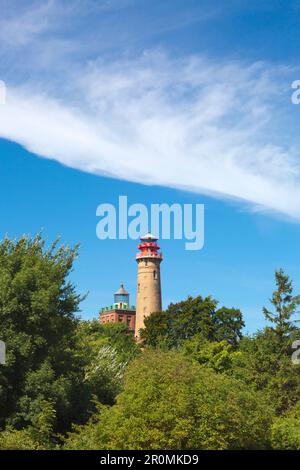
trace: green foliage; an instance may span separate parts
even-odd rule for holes
[[[0,450],[45,450],[45,447],[37,442],[31,432],[31,429],[26,428],[21,430],[13,429],[9,429],[0,433]]]
[[[286,337],[283,344],[282,339],[271,328],[267,328],[250,339],[248,336],[241,341],[239,350],[240,354],[234,359],[233,375],[244,382],[250,387],[256,390],[263,390],[272,406],[278,416],[295,405],[300,395],[300,366],[292,364],[291,357],[292,351],[291,347],[292,339]]]
[[[116,396],[121,390],[123,382],[123,377],[126,366],[140,351],[139,347],[135,342],[132,334],[128,334],[127,326],[123,324],[115,324],[101,325],[98,321],[80,322],[77,334],[80,347],[80,354],[84,359],[85,383],[88,387],[90,394],[103,404],[113,404]]]
[[[196,335],[201,335],[204,340],[217,342],[225,340],[236,347],[242,335],[241,330],[244,325],[241,312],[236,309],[230,309],[223,307],[217,310],[217,301],[209,297],[203,298],[200,296],[196,297],[189,297],[184,301],[175,304],[171,304],[166,311],[155,313],[145,319],[145,329],[141,331],[141,337],[145,345],[155,347],[160,346],[168,348],[177,348],[181,346],[183,341],[192,338]]]
[[[196,335],[191,339],[184,341],[182,346],[182,350],[185,355],[194,361],[200,364],[211,368],[217,372],[223,372],[231,370],[235,359],[239,357],[240,353],[236,351],[233,351],[233,347],[227,341],[213,342],[203,341],[202,335]]]
[[[268,327],[251,337],[244,337],[240,343],[239,348],[240,355],[234,359],[233,375],[244,382],[253,389],[262,391],[272,405],[277,416],[281,415],[289,410],[298,402],[300,394],[300,366],[293,364],[291,360],[292,352],[292,342],[299,337],[300,330],[295,327],[292,321],[292,317],[295,313],[300,300],[300,296],[293,296],[292,284],[289,278],[281,269],[275,275],[277,289],[273,293],[271,301],[275,309],[273,313],[265,308],[263,310],[264,315],[274,326]]]
[[[279,418],[277,418],[273,424],[271,438],[272,446],[274,449],[289,450],[300,450],[300,402],[298,402],[296,406],[292,409],[285,415]]]
[[[80,351],[80,355],[84,355],[86,364],[89,364],[98,354],[99,348],[109,345],[116,349],[121,360],[126,360],[135,356],[140,350],[134,340],[134,336],[128,332],[127,326],[123,323],[100,324],[98,320],[93,320],[91,321],[82,321],[78,324],[77,333],[77,340]]]
[[[275,325],[274,330],[281,340],[285,336],[289,334],[294,330],[293,323],[291,320],[293,316],[296,312],[297,308],[300,303],[300,295],[293,296],[293,288],[292,283],[288,275],[286,275],[282,269],[275,272],[275,280],[277,289],[273,293],[272,297],[270,301],[276,312],[272,312],[265,307],[263,309],[264,317]]]
[[[121,361],[117,351],[114,347],[107,345],[100,348],[96,357],[89,365],[86,369],[85,380],[94,396],[98,399],[101,399],[102,403],[113,404],[116,396],[121,390],[123,381],[124,372],[128,362],[126,361]]]
[[[19,442],[24,438],[20,448],[27,446],[31,448],[47,447],[54,445],[56,433],[63,433],[70,429],[71,423],[84,423],[95,409],[93,397],[102,402],[112,404],[121,389],[124,370],[129,361],[138,353],[139,349],[124,325],[102,326],[97,321],[89,322],[80,321],[74,314],[78,311],[81,298],[76,292],[73,285],[67,280],[77,254],[77,248],[59,247],[57,241],[47,250],[41,235],[32,239],[24,237],[17,241],[4,240],[0,245],[0,311],[1,339],[6,342],[7,350],[6,365],[0,368],[0,426],[7,429],[2,432],[2,447],[10,446],[14,439]]]
[[[98,419],[79,429],[69,437],[66,448],[102,449],[215,449],[262,448],[268,445],[271,414],[266,404],[257,393],[249,390],[240,382],[190,362],[178,352],[147,351],[130,364],[126,373],[124,390],[118,397],[116,405],[102,410],[99,414]]]
[[[143,349],[136,343],[124,324],[101,325],[98,321],[82,321],[76,317],[81,299],[68,279],[78,248],[59,247],[56,241],[48,250],[40,235],[32,239],[24,237],[17,241],[4,240],[0,244],[0,314],[1,336],[7,347],[7,364],[0,367],[0,449],[96,449],[258,449],[271,447],[281,449],[300,449],[300,366],[291,363],[292,344],[300,335],[292,320],[300,301],[300,296],[293,296],[292,283],[282,270],[276,272],[276,289],[272,296],[273,312],[264,308],[265,317],[273,324],[251,337],[242,337],[243,319],[239,309],[217,308],[217,302],[210,297],[191,297],[147,318],[142,333]]]
[[[95,402],[95,412],[91,416],[88,422],[84,425],[74,425],[72,430],[64,440],[63,449],[66,450],[86,450],[107,449],[100,442],[104,442],[102,436],[105,432],[100,420],[106,420],[106,415],[110,413],[110,409],[109,407],[98,402]]]
[[[76,346],[75,337],[78,321],[73,314],[78,311],[80,299],[73,286],[67,279],[77,255],[77,248],[58,247],[56,242],[47,250],[41,236],[30,239],[24,236],[18,241],[3,240],[0,246],[0,311],[1,339],[6,342],[7,350],[6,365],[0,368],[0,425],[12,425],[18,428],[31,425],[40,409],[40,404],[44,401],[52,401],[56,411],[55,429],[62,431],[69,426],[75,412],[79,415],[86,412],[83,408],[86,404],[78,401],[80,396],[79,389],[83,376],[81,365],[74,353]]]
[[[32,425],[21,430],[17,430],[9,427],[4,431],[0,433],[0,449],[11,450],[17,449],[20,450],[41,450],[55,448],[56,446],[53,436],[53,428],[55,421],[55,417],[56,413],[52,403],[45,401],[40,401],[40,409],[34,416]]]

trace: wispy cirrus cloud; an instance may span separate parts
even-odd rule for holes
[[[146,184],[163,185],[228,198],[237,198],[259,209],[276,211],[300,219],[300,179],[299,147],[287,141],[281,120],[289,103],[286,91],[289,68],[265,63],[248,63],[244,61],[218,61],[197,55],[175,58],[159,50],[148,51],[126,57],[122,53],[112,59],[95,56],[93,48],[93,58],[85,56],[69,62],[67,73],[53,77],[53,82],[61,86],[57,89],[50,80],[39,82],[31,78],[24,85],[16,84],[8,87],[7,105],[0,108],[0,136],[15,141],[40,156],[54,159],[65,165],[96,174],[102,174]],[[60,39],[54,35],[51,41]]]
[[[3,46],[15,49],[26,45],[32,42],[37,37],[48,30],[50,26],[56,24],[50,20],[55,14],[56,16],[55,9],[56,2],[53,0],[49,0],[42,3],[40,2],[35,2],[30,5],[30,8],[26,7],[26,3],[20,2],[17,16],[15,9],[11,9],[11,4],[3,2],[0,23],[0,36],[2,47],[3,49]]]

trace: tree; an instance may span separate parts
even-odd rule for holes
[[[224,341],[228,342],[233,348],[237,347],[242,337],[242,329],[245,325],[243,320],[241,310],[233,308],[221,307],[215,311],[213,317],[214,327],[214,331],[213,341],[219,342]]]
[[[240,449],[263,448],[268,446],[271,414],[268,406],[258,394],[248,389],[243,383],[193,363],[176,351],[167,352],[147,350],[130,364],[125,375],[124,389],[118,397],[117,402],[112,408],[100,408],[97,419],[95,415],[89,424],[76,429],[66,442],[66,448],[99,449],[165,449],[170,450],[181,449]]]
[[[273,405],[275,413],[279,416],[285,413],[295,405],[298,399],[300,391],[300,366],[292,363],[291,359],[293,350],[292,346],[293,342],[299,335],[299,329],[294,325],[292,318],[295,313],[300,302],[300,296],[293,296],[293,288],[289,276],[285,275],[282,269],[275,272],[276,289],[270,300],[274,308],[273,312],[264,307],[263,311],[265,318],[273,324],[258,332],[253,337],[245,337],[240,343],[239,351],[240,355],[235,358],[232,370],[233,375],[247,383],[249,387],[263,391]]]
[[[56,431],[63,431],[69,427],[72,419],[84,420],[87,405],[83,383],[84,374],[81,359],[76,353],[76,333],[78,320],[75,315],[78,310],[81,297],[76,293],[73,285],[67,280],[77,254],[77,246],[73,249],[65,246],[58,247],[58,240],[47,250],[44,239],[39,235],[31,239],[25,236],[13,242],[7,238],[0,243],[0,313],[1,339],[6,342],[7,352],[6,365],[0,367],[0,426],[10,425],[20,428],[33,424],[40,413],[42,403],[51,402],[56,416],[53,426]]]
[[[182,342],[196,335],[201,335],[204,340],[211,341],[220,341],[225,340],[236,347],[242,335],[241,331],[244,324],[241,312],[236,309],[230,309],[223,307],[217,310],[217,301],[209,297],[203,298],[200,296],[196,297],[189,297],[184,301],[174,304],[170,304],[166,311],[154,313],[145,319],[145,327],[141,332],[141,337],[145,345],[154,347],[161,346],[168,348],[177,348],[181,346]]]
[[[298,402],[296,406],[292,409],[285,415],[277,419],[272,426],[271,441],[273,449],[290,450],[300,450],[300,402]]]
[[[133,335],[128,333],[127,325],[122,323],[101,325],[98,321],[94,320],[92,321],[81,321],[78,326],[77,333],[78,342],[80,346],[80,354],[84,361],[84,382],[88,389],[90,394],[98,401],[104,404],[112,405],[115,401],[116,395],[122,390],[124,372],[129,362],[141,351],[134,339]]]
[[[297,308],[300,303],[300,295],[293,296],[293,289],[292,282],[287,274],[281,269],[275,272],[275,280],[277,289],[273,293],[272,297],[270,301],[276,311],[271,311],[265,307],[263,307],[263,312],[266,319],[275,325],[274,330],[281,340],[286,336],[293,332],[294,328],[292,318],[296,312]]]
[[[263,392],[274,409],[275,415],[281,415],[296,404],[300,393],[300,365],[294,365],[291,360],[292,351],[289,337],[284,338],[284,344],[274,329],[267,328],[257,333],[252,337],[245,337],[240,341],[239,354],[234,358],[230,374],[247,384],[248,387]]]
[[[8,428],[4,431],[0,433],[0,449],[11,450],[40,450],[57,448],[57,445],[53,438],[53,428],[55,421],[55,417],[56,413],[52,403],[43,400],[40,404],[40,412],[34,416],[33,424],[25,428],[18,430],[12,428]]]
[[[233,351],[233,347],[227,341],[213,342],[203,341],[202,337],[196,334],[194,337],[183,342],[182,349],[183,354],[188,357],[193,361],[211,368],[217,372],[221,372],[230,371],[236,358],[241,354],[237,351]]]

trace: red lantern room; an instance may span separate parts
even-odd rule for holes
[[[163,256],[161,252],[159,252],[160,248],[158,244],[156,243],[158,239],[153,235],[151,233],[147,233],[146,235],[140,238],[141,242],[138,246],[138,247],[140,251],[136,256],[137,259],[146,258],[154,258],[162,260]]]

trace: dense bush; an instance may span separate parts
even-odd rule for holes
[[[101,449],[246,449],[263,448],[268,447],[271,413],[262,397],[257,393],[251,391],[241,382],[192,363],[177,352],[147,351],[129,366],[126,373],[124,389],[118,397],[116,405],[111,408],[99,409],[97,422],[94,417],[92,422],[71,434],[66,444],[66,448]]]
[[[272,427],[272,437],[271,440],[273,449],[294,450],[300,450],[300,403],[299,403],[285,415],[281,417],[276,419]]]

